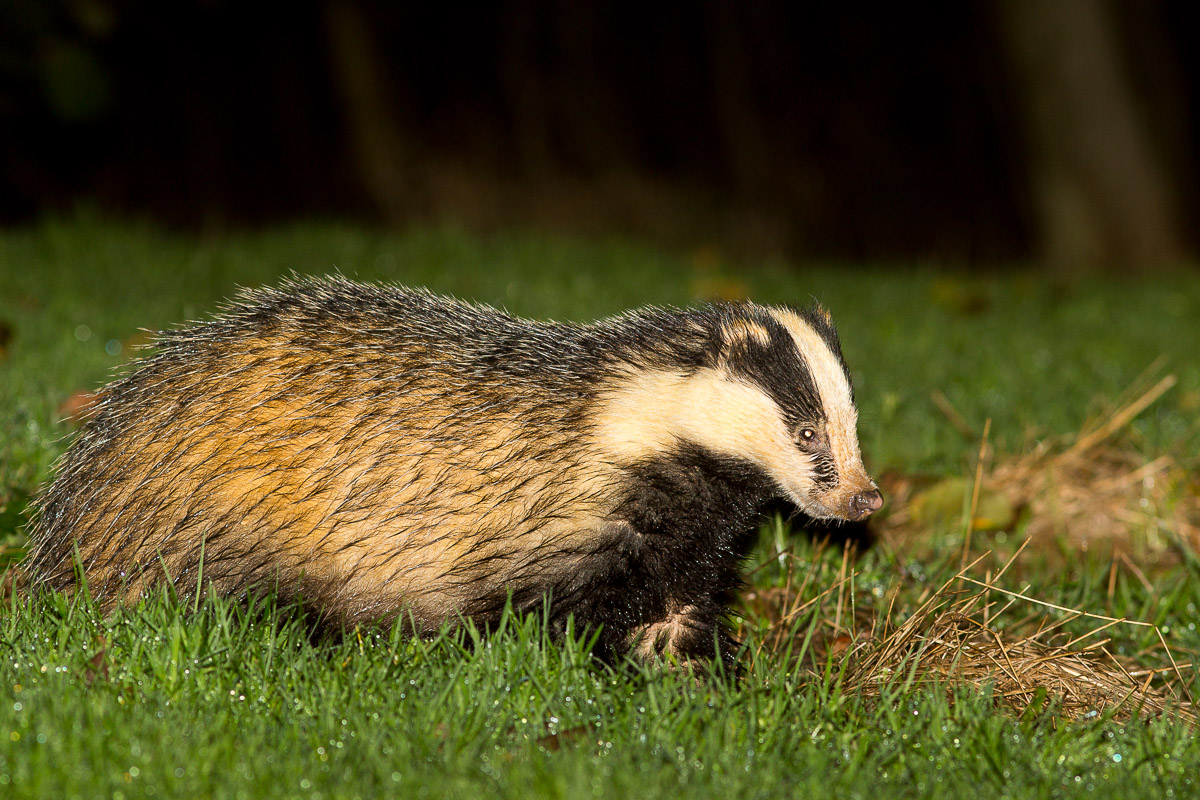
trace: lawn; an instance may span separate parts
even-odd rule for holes
[[[734,262],[709,247],[676,254],[626,240],[582,240],[512,233],[481,237],[446,228],[389,233],[333,224],[300,225],[263,232],[191,236],[83,216],[0,233],[0,561],[20,558],[28,500],[73,431],[61,418],[72,394],[99,386],[130,357],[140,331],[205,317],[237,286],[270,283],[292,271],[401,282],[497,305],[526,316],[582,320],[649,303],[687,304],[718,295],[803,303],[816,296],[833,312],[856,383],[862,442],[869,468],[895,485],[958,486],[949,520],[932,517],[918,535],[882,539],[856,556],[769,519],[748,569],[753,595],[742,610],[746,647],[739,675],[599,667],[588,658],[589,633],[549,643],[538,618],[512,619],[492,635],[409,640],[388,629],[364,629],[333,636],[312,631],[302,615],[264,598],[249,607],[212,598],[193,610],[163,595],[105,618],[85,602],[9,597],[0,613],[0,797],[358,797],[403,796],[692,797],[1063,796],[1160,797],[1196,795],[1200,753],[1188,724],[1109,708],[1073,720],[1053,695],[1016,709],[989,686],[918,681],[913,662],[901,661],[868,691],[852,675],[845,639],[901,624],[957,570],[982,430],[1000,460],[1073,434],[1110,411],[1149,366],[1178,379],[1171,390],[1118,431],[1119,446],[1149,462],[1164,455],[1191,471],[1200,452],[1200,272],[1137,280],[1054,281],[1027,269],[983,274],[945,268]],[[1066,608],[1157,625],[1114,624],[1093,638],[1124,663],[1157,669],[1177,660],[1169,692],[1200,691],[1191,663],[1200,646],[1198,561],[1165,513],[1152,549],[1137,522],[1117,546],[1080,548],[1078,530],[1032,541],[996,586]],[[1072,638],[1104,624],[1019,600],[988,622],[999,634],[1018,636],[1045,620]],[[972,574],[986,583],[1033,526],[1027,513],[1002,530],[974,534],[971,560],[993,548]],[[1162,501],[1183,506],[1200,488],[1185,470]],[[780,622],[779,603],[801,611]]]

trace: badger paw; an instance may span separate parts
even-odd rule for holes
[[[722,659],[728,662],[735,645],[728,633],[721,628],[714,613],[688,603],[674,608],[662,619],[639,626],[631,632],[627,641],[628,652],[633,659],[649,664],[660,664],[674,669],[705,668],[719,652]]]

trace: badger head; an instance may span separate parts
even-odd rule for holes
[[[861,521],[883,506],[883,497],[863,467],[857,435],[857,414],[849,375],[829,313],[816,304],[807,310],[739,304],[715,308],[715,317],[706,328],[707,352],[697,365],[634,371],[606,400],[599,422],[602,437],[619,450],[618,459],[631,461],[689,446],[764,473],[776,487],[776,493],[815,519]]]
[[[760,465],[778,484],[784,495],[808,515],[820,519],[863,520],[882,506],[883,497],[863,466],[857,434],[857,414],[850,377],[830,315],[817,304],[806,310],[749,307],[747,317],[723,325],[719,370],[724,387],[713,387],[718,397],[739,398],[746,403],[746,414],[727,406],[725,419],[745,436],[741,455]]]

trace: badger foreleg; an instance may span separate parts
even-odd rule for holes
[[[688,663],[709,663],[717,653],[727,665],[733,662],[737,644],[721,620],[723,609],[718,606],[706,608],[696,603],[671,607],[662,619],[640,625],[630,631],[626,644],[629,655],[638,660],[648,663],[664,661],[681,665]]]

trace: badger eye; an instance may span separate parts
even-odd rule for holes
[[[820,425],[810,424],[802,427],[798,427],[795,434],[797,447],[801,450],[809,453],[813,453],[817,452],[826,446],[826,440],[823,428]]]

